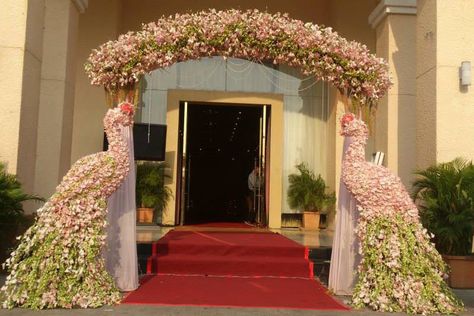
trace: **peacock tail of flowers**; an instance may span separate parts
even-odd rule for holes
[[[4,265],[10,273],[2,290],[7,298],[3,303],[4,309],[19,306],[35,309],[45,308],[97,307],[107,304],[114,304],[119,302],[120,294],[114,285],[112,278],[106,271],[101,253],[104,242],[104,235],[106,207],[105,200],[96,201],[94,208],[88,210],[95,212],[94,221],[88,225],[78,219],[74,229],[66,231],[51,220],[55,218],[54,209],[48,203],[41,210],[39,220],[21,237],[19,246]],[[83,209],[81,203],[73,199],[67,206],[71,212],[79,216]],[[94,282],[85,282],[92,279]]]
[[[353,293],[353,304],[357,307],[369,307],[375,310],[390,312],[401,312],[427,314],[439,313],[450,314],[463,310],[463,304],[457,299],[444,280],[447,272],[446,265],[430,240],[430,237],[420,222],[417,208],[411,199],[400,178],[384,167],[367,162],[365,158],[365,147],[368,135],[367,125],[350,112],[341,118],[341,133],[353,140],[344,154],[342,180],[357,202],[359,215],[357,231],[360,243],[361,262],[359,266],[358,280]]]
[[[352,303],[357,308],[367,307],[384,312],[398,312],[428,314],[438,313],[447,314],[452,314],[463,310],[463,304],[453,293],[444,280],[448,268],[430,240],[430,236],[418,221],[408,221],[402,214],[394,212],[385,212],[393,216],[381,216],[369,219],[361,217],[357,232],[360,239],[360,253],[362,258],[358,271],[358,280],[353,293]]]
[[[112,109],[108,111],[104,119],[104,126],[109,142],[109,150],[84,157],[74,164],[58,186],[55,193],[42,208],[38,209],[38,216],[35,222],[19,240],[19,245],[3,265],[9,273],[2,291],[5,299],[2,305],[7,308],[18,306],[36,309],[51,308],[96,307],[118,303],[121,296],[111,276],[106,272],[102,251],[105,244],[106,232],[107,199],[120,185],[128,172],[130,164],[127,145],[121,133],[121,129],[132,124],[133,108],[131,104],[122,104],[121,108]]]

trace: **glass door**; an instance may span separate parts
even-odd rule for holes
[[[255,165],[257,172],[257,181],[256,189],[254,192],[253,205],[256,212],[256,222],[257,226],[267,226],[266,197],[266,174],[267,136],[267,107],[265,104],[262,108],[262,112],[260,117],[259,128],[259,139],[258,156],[255,161]]]

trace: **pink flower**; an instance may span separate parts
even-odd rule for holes
[[[272,14],[255,10],[241,11],[237,10],[217,11],[212,9],[191,14],[178,14],[143,25],[142,30],[137,32],[129,32],[120,36],[116,41],[110,41],[93,50],[85,67],[92,84],[103,85],[108,88],[115,88],[136,82],[144,74],[159,68],[165,68],[176,62],[215,56],[245,58],[256,61],[269,60],[276,64],[285,64],[299,69],[304,75],[314,75],[317,79],[329,81],[336,87],[364,105],[369,105],[375,102],[385,94],[391,84],[386,62],[370,53],[365,45],[344,39],[331,29],[289,18],[288,14]],[[288,52],[288,46],[293,48]]]
[[[128,115],[132,115],[134,111],[134,108],[132,104],[127,102],[124,102],[120,104],[120,108],[123,113]]]

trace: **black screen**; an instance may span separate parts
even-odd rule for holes
[[[134,146],[135,160],[165,161],[166,136],[166,125],[135,123],[133,127]],[[104,150],[107,150],[108,146],[107,139],[104,133]]]

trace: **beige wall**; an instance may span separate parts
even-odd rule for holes
[[[378,3],[378,0],[331,0],[329,3],[329,9],[328,13],[330,17],[327,26],[331,27],[341,35],[347,39],[360,42],[366,45],[368,49],[375,53],[375,46],[376,42],[375,35],[375,31],[370,26],[367,19],[369,15]]]
[[[0,160],[8,162],[8,170],[13,173],[17,173],[27,192],[34,193],[35,160],[36,154],[36,137],[42,55],[43,21],[44,11],[44,0],[31,1],[4,0],[1,4],[0,17],[0,75],[0,89],[2,93],[2,101],[0,105]]]
[[[121,2],[118,0],[101,0],[99,1],[90,1],[89,6],[85,13],[80,16],[79,23],[79,36],[75,62],[77,67],[76,78],[74,112],[71,157],[71,163],[85,155],[101,151],[103,146],[103,127],[102,120],[106,110],[105,95],[103,87],[91,86],[89,80],[84,71],[84,64],[93,49],[106,42],[117,38],[119,34],[120,19],[121,11]]]
[[[436,79],[437,134],[437,162],[449,161],[458,156],[462,156],[469,159],[474,159],[474,85],[466,88],[461,88],[459,78],[459,69],[462,61],[470,61],[474,67],[474,1],[468,0],[457,0],[455,6],[452,1],[438,0],[436,9],[437,15],[436,46],[437,46]]]
[[[178,160],[177,154],[178,150],[179,105],[181,101],[203,102],[220,104],[271,105],[270,146],[270,162],[269,166],[270,170],[269,209],[269,222],[268,224],[270,228],[281,228],[281,222],[282,181],[283,139],[283,96],[278,94],[242,93],[228,92],[180,90],[169,90],[167,98],[167,113],[166,162],[171,168],[171,179],[167,186],[171,189],[173,197],[176,197],[177,170]],[[175,225],[176,200],[168,204],[163,216],[162,223],[166,225]]]
[[[181,13],[194,12],[214,8],[218,10],[223,10],[233,8],[244,10],[251,9],[257,9],[273,13],[280,12],[288,12],[292,18],[328,25],[329,23],[328,16],[329,4],[334,1],[338,2],[341,0],[314,0],[310,1],[304,0],[295,0],[291,1],[281,0],[264,1],[260,0],[229,0],[225,1],[217,0],[208,0],[194,1],[184,0],[166,1],[144,0],[123,0],[122,23],[119,31],[122,33],[132,30],[140,29],[142,23],[152,22],[163,16],[173,15],[176,13]]]
[[[474,160],[474,129],[472,128],[474,119],[474,88],[470,86],[466,88],[462,88],[459,83],[459,69],[461,62],[466,60],[474,63],[474,17],[471,13],[474,12],[474,2],[469,0],[460,0],[455,3],[445,0],[419,0],[418,5],[417,34],[417,77],[416,84],[418,97],[417,102],[417,167],[423,168],[436,162],[448,161],[458,156]]]

